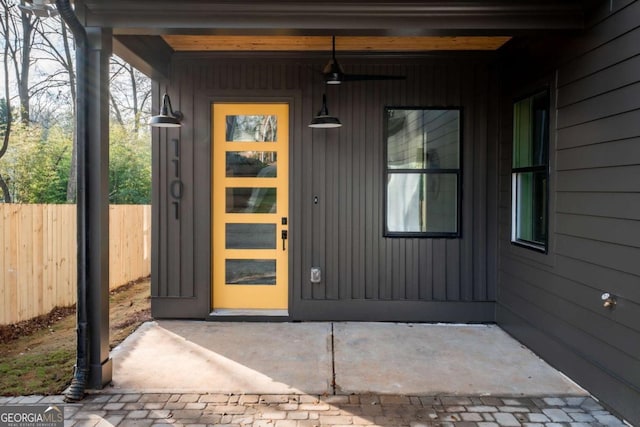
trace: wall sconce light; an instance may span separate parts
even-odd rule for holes
[[[322,107],[318,114],[314,117],[308,127],[315,128],[335,128],[343,126],[340,121],[337,117],[330,116],[327,108],[326,95],[327,94],[323,94],[323,100]]]
[[[181,121],[183,118],[183,114],[179,111],[173,111],[171,105],[170,98],[166,92],[163,96],[162,104],[159,115],[152,116],[148,124],[153,127],[181,127]]]

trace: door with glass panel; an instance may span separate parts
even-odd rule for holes
[[[288,183],[289,108],[285,103],[269,104],[217,103],[212,106],[213,184],[212,208],[213,278],[212,306],[214,310],[232,309],[245,310],[286,310],[288,302]]]

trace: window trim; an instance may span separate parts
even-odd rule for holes
[[[463,132],[463,125],[464,121],[463,108],[459,106],[434,106],[430,107],[408,106],[385,106],[383,110],[383,144],[384,148],[383,157],[384,167],[383,193],[384,191],[382,210],[383,208],[383,236],[389,238],[446,238],[453,239],[462,237],[462,214],[463,146],[464,137]],[[390,169],[388,163],[388,110],[412,110],[435,111],[458,111],[458,169],[445,168],[439,169],[432,168],[426,169]],[[394,173],[401,174],[406,174],[411,173],[429,175],[437,174],[442,175],[455,175],[456,179],[456,232],[418,232],[412,231],[408,232],[392,231],[388,230],[388,211],[387,207],[388,199],[388,184],[389,176]]]
[[[511,105],[512,126],[511,147],[512,152],[510,170],[511,168],[511,235],[510,242],[512,245],[545,254],[549,254],[550,226],[550,205],[551,199],[550,195],[551,163],[551,142],[552,104],[551,91],[550,87],[545,86],[527,94],[527,95],[514,99]],[[513,156],[513,151],[515,148],[515,125],[514,108],[517,103],[530,98],[540,95],[545,93],[547,97],[547,109],[548,113],[547,132],[547,154],[545,160],[545,164],[536,166],[514,167]],[[545,208],[544,212],[545,218],[545,239],[544,244],[517,238],[517,215],[518,211],[517,200],[517,177],[519,173],[544,172],[546,177],[545,184]]]

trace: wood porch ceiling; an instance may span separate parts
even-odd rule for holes
[[[511,37],[503,36],[427,36],[405,37],[365,36],[338,36],[336,40],[336,51],[378,52],[416,52],[454,50],[459,51],[477,51],[496,50],[509,41]],[[175,51],[331,51],[331,36],[253,36],[231,35],[162,35],[165,42]]]

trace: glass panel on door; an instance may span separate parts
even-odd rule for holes
[[[269,187],[265,188],[257,187],[252,188],[242,187],[233,187],[231,188],[226,188],[226,213],[273,213],[277,211],[277,188]]]
[[[230,142],[253,142],[257,141],[264,142],[268,142],[277,141],[277,133],[278,115],[225,115],[225,130],[226,140]]]
[[[276,224],[235,223],[227,223],[225,237],[226,249],[276,249]]]
[[[226,153],[226,177],[277,177],[277,152],[262,151],[258,152],[250,151],[246,152],[232,151]]]
[[[225,281],[226,285],[276,285],[276,260],[254,260],[232,259],[227,259],[225,269]]]

